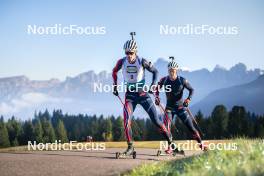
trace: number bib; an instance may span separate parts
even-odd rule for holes
[[[144,81],[145,80],[145,76],[144,69],[142,65],[141,59],[137,57],[135,62],[131,64],[131,63],[128,62],[127,58],[124,59],[124,62],[122,68],[123,77],[125,82],[129,84],[133,83],[132,84]]]

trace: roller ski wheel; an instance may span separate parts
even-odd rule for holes
[[[133,159],[136,159],[136,151],[133,151],[129,153],[125,152],[121,153],[120,152],[116,152],[116,159],[126,158],[130,158],[132,156]]]
[[[157,152],[157,156],[161,156],[162,152],[163,151],[159,150]]]
[[[133,151],[132,157],[134,158],[132,159],[136,159],[136,151]]]
[[[185,154],[184,150],[175,149],[173,152],[173,156],[180,155],[186,156],[185,155]]]
[[[185,152],[182,150],[175,149],[172,153],[166,153],[166,151],[159,150],[158,149],[157,154],[158,158],[160,156],[172,156],[181,155],[185,156]]]
[[[120,152],[116,152],[116,159],[119,159],[121,154]]]
[[[169,153],[166,152],[166,150],[158,150],[156,155],[157,157],[162,156],[172,156],[173,154],[173,152]]]

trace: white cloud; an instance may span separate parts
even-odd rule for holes
[[[3,115],[8,114],[13,111],[13,110],[12,106],[8,105],[8,104],[4,102],[0,104],[0,114]]]
[[[30,92],[20,96],[19,98],[12,99],[12,100],[8,102],[4,102],[0,103],[0,114],[4,115],[16,113],[28,108],[36,108],[41,105],[45,104],[60,103],[66,103],[71,101],[71,99],[63,98],[52,97],[52,96],[42,93],[34,92]]]

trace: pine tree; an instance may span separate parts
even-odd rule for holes
[[[34,136],[37,143],[43,143],[43,130],[42,125],[40,121],[41,120],[37,120],[34,128]]]
[[[102,135],[105,141],[112,141],[113,137],[112,132],[112,123],[110,118],[106,118],[108,119],[105,119],[104,132],[103,131]]]
[[[2,116],[1,115],[0,124],[0,148],[9,147],[10,145],[9,137],[8,135],[8,131],[5,124]]]
[[[32,141],[33,142],[35,140],[34,129],[33,125],[31,120],[28,120],[27,122],[26,120],[23,126],[23,143],[21,144],[25,144],[24,145],[28,143],[28,141]]]
[[[226,107],[223,105],[217,105],[212,112],[211,117],[212,121],[211,126],[212,137],[216,139],[222,139],[226,136],[228,123],[228,113]]]
[[[131,126],[133,133],[133,139],[136,141],[141,140],[141,130],[138,125],[137,121],[133,115],[131,118]]]
[[[112,127],[112,125],[113,127],[112,122],[110,118],[107,118],[105,124],[106,122],[106,125],[105,130],[106,128],[105,132],[106,136],[105,134],[105,141],[112,141],[113,139]]]
[[[113,124],[113,140],[116,141],[124,141],[125,139],[124,131],[123,120],[119,115],[115,120]]]
[[[133,124],[133,126],[137,127],[134,129],[138,131],[138,136],[139,136],[138,140],[146,140],[147,134],[145,126],[145,119],[141,118],[143,119],[138,118],[133,121],[135,122],[131,124]]]
[[[241,106],[234,106],[229,114],[228,129],[231,136],[241,136],[245,134],[246,134],[247,130],[247,114],[245,108]]]
[[[175,137],[173,137],[175,140],[192,139],[191,136],[191,134],[184,123],[183,123],[181,119],[176,116],[175,116],[172,121],[171,123],[172,123],[171,129],[172,128],[174,132],[175,133],[173,133]],[[176,125],[173,125],[173,120],[175,122],[174,124]],[[177,128],[177,130],[175,129],[173,128]]]
[[[202,112],[199,110],[195,116],[197,122],[199,126],[204,134],[203,139],[204,137],[204,139],[209,137],[208,132],[208,120],[206,119],[205,118]]]
[[[58,120],[57,126],[56,128],[56,132],[57,140],[61,140],[62,143],[64,143],[68,142],[67,132],[66,132],[64,124],[62,120]]]
[[[246,132],[245,136],[250,137],[254,137],[254,131],[255,133],[254,125],[256,122],[256,118],[254,113],[247,112],[246,124],[245,124],[244,128],[246,128],[244,132],[245,134]]]
[[[255,132],[255,137],[262,138],[264,138],[264,116],[260,116],[256,118],[255,126],[255,130],[254,134]]]
[[[8,120],[7,124],[6,128],[7,127],[9,138],[9,140],[12,146],[16,146],[19,145],[19,141],[21,143],[23,142],[23,138],[22,137],[23,131],[21,123],[16,120],[14,116],[12,118]]]
[[[80,131],[79,125],[76,123],[75,123],[72,130],[72,139],[78,141],[80,141],[81,132]]]
[[[161,133],[161,131],[159,131],[159,129],[154,125],[150,119],[147,119],[146,122],[147,136],[147,140],[159,140],[164,139]]]
[[[43,131],[43,142],[46,143],[50,143],[55,142],[55,134],[52,124],[51,126],[51,122],[46,119],[43,119],[42,123]]]

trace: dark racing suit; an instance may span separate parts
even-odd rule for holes
[[[137,104],[140,104],[148,114],[152,122],[157,126],[159,130],[169,143],[171,143],[171,136],[170,131],[167,130],[164,124],[159,118],[154,104],[148,92],[143,91],[143,89],[139,89],[138,91],[132,92],[128,90],[126,91],[125,98],[125,106],[123,110],[124,120],[124,125],[125,133],[127,140],[128,143],[132,143],[133,140],[132,137],[131,120],[132,116]],[[114,85],[117,85],[117,74],[120,69],[124,70],[123,71],[123,77],[126,72],[133,70],[131,71],[135,72],[139,72],[139,69],[136,69],[132,68],[134,64],[127,66],[125,66],[124,62],[125,64],[127,58],[125,57],[121,59],[117,61],[117,63],[113,70],[112,75],[114,83]],[[137,57],[136,61],[138,65],[142,66],[141,70],[143,73],[146,69],[153,74],[152,79],[152,84],[150,85],[155,85],[157,77],[158,71],[154,68],[150,62],[148,62],[143,58],[141,59]],[[141,81],[143,86],[145,80],[144,76],[143,76]]]
[[[169,76],[166,76],[161,79],[158,84],[158,88],[156,92],[156,96],[158,97],[159,95],[159,91],[163,86],[168,88],[167,90],[169,90],[169,86],[171,89],[171,91],[165,91],[167,100],[166,107],[166,112],[169,119],[167,124],[166,125],[169,130],[170,130],[171,124],[170,122],[172,122],[174,116],[177,115],[186,126],[192,134],[194,140],[195,139],[198,143],[202,143],[199,133],[194,126],[192,120],[190,116],[186,110],[186,107],[183,106],[183,101],[182,96],[183,98],[183,92],[185,88],[188,89],[189,93],[188,97],[189,101],[192,97],[194,90],[191,86],[189,82],[184,78],[177,75],[177,79],[173,80],[170,79]]]

